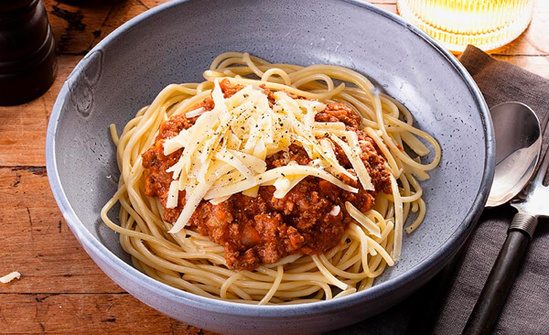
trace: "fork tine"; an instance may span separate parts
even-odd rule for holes
[[[548,170],[549,164],[549,150],[547,150],[544,155],[543,161],[542,162],[538,168],[538,170],[534,179],[532,182],[533,185],[539,184],[543,184],[543,181]]]

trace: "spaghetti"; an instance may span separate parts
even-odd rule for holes
[[[347,68],[328,65],[299,66],[288,64],[272,64],[246,53],[228,52],[215,58],[201,83],[172,84],[160,92],[151,105],[143,108],[125,126],[119,137],[113,124],[110,129],[116,148],[120,176],[118,190],[102,209],[101,216],[106,225],[119,234],[121,246],[130,255],[135,266],[148,275],[167,284],[201,296],[253,304],[296,304],[336,298],[369,288],[388,266],[393,266],[400,256],[404,229],[411,234],[425,218],[426,207],[419,182],[428,178],[428,172],[438,165],[441,155],[440,146],[432,136],[414,127],[412,114],[400,104],[377,90],[367,78]],[[200,209],[204,213],[237,197],[285,199],[306,185],[317,185],[321,179],[342,194],[376,196],[370,206],[346,200],[325,213],[348,223],[328,250],[310,248],[298,239],[301,244],[276,258],[255,257],[272,261],[259,263],[227,262],[227,243],[217,244],[214,238],[200,233],[190,224]],[[157,162],[156,156],[147,161],[147,153],[156,148],[163,156],[172,157],[168,169],[161,168],[160,173],[169,173],[170,183],[162,187],[163,197],[150,196],[151,170]],[[377,170],[387,174],[386,193],[376,189],[378,181],[372,173],[374,167],[364,162],[364,147],[383,157]],[[318,114],[331,109],[337,116],[341,109],[351,110],[358,120],[356,133],[344,117],[319,121]],[[292,160],[283,166],[273,166],[273,156],[299,149],[305,158],[303,165]],[[166,131],[167,124],[178,118],[188,126]],[[118,225],[108,217],[109,211],[119,202]],[[412,212],[416,215],[408,227],[403,226]],[[422,163],[420,158],[432,153],[430,163]],[[347,166],[341,165],[341,157],[348,161]]]

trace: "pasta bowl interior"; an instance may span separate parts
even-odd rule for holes
[[[143,302],[179,320],[222,333],[271,333],[281,330],[312,333],[344,326],[374,315],[400,301],[433,276],[459,250],[484,204],[493,175],[494,146],[490,119],[478,88],[456,59],[423,34],[392,15],[360,2],[334,1],[317,2],[177,1],[155,8],[123,25],[101,42],[79,63],[64,85],[52,112],[47,139],[47,167],[53,193],[72,231],[92,258],[112,279]]]

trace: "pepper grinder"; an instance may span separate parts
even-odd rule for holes
[[[57,69],[55,51],[55,46],[52,32],[42,0],[1,0],[0,5],[0,106],[17,105],[32,100],[43,94],[53,83]]]

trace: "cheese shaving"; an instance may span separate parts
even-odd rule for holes
[[[276,189],[273,195],[276,198],[281,199],[285,197],[299,182],[303,180],[307,176],[296,176],[292,177],[281,177],[277,179],[276,180],[273,184],[274,185]]]
[[[14,271],[2,277],[0,277],[0,283],[6,284],[14,280],[15,279],[20,279],[21,275],[19,272],[15,271]]]
[[[175,180],[170,183],[167,199],[166,202],[166,208],[176,208],[178,203],[179,187],[179,180]]]
[[[189,143],[189,133],[184,128],[178,135],[165,141],[163,145],[164,151],[164,155],[169,155],[178,150],[188,145]]]
[[[201,107],[199,108],[188,112],[184,115],[188,118],[192,118],[198,116],[202,114],[206,111],[204,107]]]
[[[332,208],[332,209],[329,213],[329,215],[334,216],[338,216],[341,211],[341,210],[340,206],[337,205]]]
[[[364,163],[360,157],[360,147],[357,145],[352,147],[333,134],[330,138],[337,144],[340,146],[346,155],[357,175],[360,182],[365,190],[369,191],[373,191],[375,189],[372,183],[371,178],[365,167]],[[348,133],[349,139],[353,138],[349,135],[352,132],[348,132]]]

